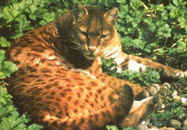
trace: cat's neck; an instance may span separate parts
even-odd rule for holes
[[[74,67],[84,69],[88,69],[86,68],[90,67],[94,60],[89,60],[83,56],[83,54],[79,51],[72,49],[67,50],[70,51],[68,53],[64,53],[64,55],[68,60],[68,61],[74,65]]]

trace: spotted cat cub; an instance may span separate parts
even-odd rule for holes
[[[72,10],[57,18],[47,25],[32,30],[13,42],[7,53],[8,60],[13,61],[19,68],[8,80],[9,83],[8,90],[13,97],[14,104],[18,107],[20,112],[27,112],[32,116],[32,121],[41,125],[46,129],[51,130],[98,130],[105,129],[106,124],[114,124],[121,128],[132,126],[136,126],[148,115],[159,108],[165,97],[169,84],[157,85],[153,85],[146,87],[141,87],[133,83],[112,77],[102,73],[101,64],[101,57],[108,59],[111,58],[115,60],[119,66],[119,70],[128,69],[137,71],[144,70],[148,67],[156,68],[164,75],[170,77],[182,78],[186,75],[183,71],[176,69],[154,62],[150,60],[128,55],[122,52],[122,47],[116,29],[114,25],[117,19],[118,9],[114,8],[106,12],[100,10],[93,7],[86,7],[78,3]],[[143,93],[148,93],[149,97],[137,101],[133,100]]]

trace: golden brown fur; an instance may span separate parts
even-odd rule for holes
[[[9,82],[8,90],[13,96],[13,100],[21,113],[27,111],[31,116],[34,122],[38,123],[44,126],[44,129],[67,130],[92,130],[105,129],[105,124],[115,124],[120,127],[135,126],[147,115],[159,107],[161,102],[152,103],[159,98],[159,100],[162,96],[159,92],[154,96],[139,102],[140,106],[136,106],[136,103],[133,104],[134,97],[146,91],[145,87],[141,87],[130,82],[115,78],[102,73],[100,57],[112,58],[123,67],[130,59],[134,59],[139,63],[152,66],[159,69],[164,67],[163,71],[169,70],[167,76],[170,76],[170,72],[177,71],[183,75],[182,71],[167,67],[153,62],[147,59],[142,59],[130,56],[131,58],[121,51],[121,44],[116,30],[114,26],[117,19],[117,9],[115,8],[107,12],[106,13],[98,9],[91,7],[85,7],[78,3],[75,8],[46,25],[30,31],[20,38],[13,42],[7,53],[8,60],[13,61],[18,66],[19,70],[10,77]],[[135,116],[137,120],[132,120]],[[164,84],[161,88],[164,88]]]

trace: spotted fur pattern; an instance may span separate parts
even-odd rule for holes
[[[158,69],[166,73],[167,76],[172,76],[175,71],[182,77],[182,71],[171,68],[165,66],[151,61],[147,59],[143,59],[127,55],[121,51],[121,44],[116,30],[114,26],[117,19],[117,14],[118,10],[114,8],[106,12],[100,10],[93,7],[85,7],[81,4],[77,4],[74,9],[59,17],[47,25],[40,27],[30,31],[20,38],[14,41],[7,52],[8,60],[12,61],[18,66],[19,70],[14,73],[8,80],[9,85],[8,88],[9,93],[13,95],[13,100],[20,112],[27,112],[31,115],[32,121],[44,126],[44,129],[57,130],[94,130],[105,129],[105,124],[116,124],[120,127],[131,126],[136,126],[148,113],[148,107],[149,109],[149,113],[155,110],[159,106],[152,104],[154,100],[158,98],[159,94],[149,98],[137,103],[133,102],[134,98],[146,90],[146,89],[130,82],[115,78],[102,73],[101,66],[101,57],[108,58],[113,58],[119,65],[121,69],[131,69],[133,64],[137,62],[136,70],[144,70],[147,65]],[[132,120],[135,116],[137,120]]]

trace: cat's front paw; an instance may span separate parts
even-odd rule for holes
[[[148,97],[156,95],[158,92],[163,92],[164,88],[163,90],[164,87],[166,91],[167,90],[170,88],[170,84],[169,83],[165,83],[160,86],[159,84],[153,84],[147,87],[146,88],[145,90],[136,97],[136,100],[140,100]]]
[[[174,71],[171,76],[174,78],[179,79],[186,77],[187,77],[187,71]]]

